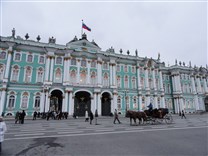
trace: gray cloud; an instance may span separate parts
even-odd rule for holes
[[[11,29],[16,27],[16,34],[23,37],[27,33],[29,33],[31,39],[36,39],[37,35],[41,35],[41,42],[48,42],[48,38],[52,36],[56,37],[58,44],[65,44],[72,39],[76,34],[79,38],[81,34],[81,20],[84,19],[84,21],[92,30],[92,32],[86,32],[90,41],[94,39],[103,50],[105,50],[112,46],[114,47],[117,53],[121,47],[125,53],[128,49],[133,56],[135,49],[138,49],[139,55],[142,57],[151,57],[156,58],[159,51],[161,55],[161,60],[168,64],[173,65],[176,59],[186,63],[192,60],[192,66],[193,64],[206,66],[207,62],[207,7],[206,3],[190,3],[186,2],[182,3],[175,3],[177,2],[167,3],[160,2],[154,3],[129,3],[125,2],[115,3],[82,2],[76,3],[54,3],[50,2],[40,3],[42,2],[19,3],[15,2],[11,3],[3,1],[2,3],[2,29],[1,36],[7,36],[11,35]]]

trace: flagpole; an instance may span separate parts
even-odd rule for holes
[[[81,33],[81,37],[82,39],[83,29],[83,20],[82,20]]]

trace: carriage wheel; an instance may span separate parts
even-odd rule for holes
[[[165,118],[165,122],[168,124],[172,123],[173,122],[173,118],[172,118],[171,114],[167,114],[163,117]]]

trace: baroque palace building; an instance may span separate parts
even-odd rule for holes
[[[15,31],[13,28],[12,36],[6,37],[0,37],[0,113],[6,115],[14,115],[18,111],[24,110],[28,116],[31,116],[35,110],[39,112],[57,111],[68,112],[70,116],[74,113],[79,116],[84,116],[86,110],[94,112],[97,108],[99,115],[107,116],[116,109],[123,115],[127,109],[136,110],[144,110],[149,103],[153,104],[154,108],[168,108],[171,113],[179,113],[182,109],[187,113],[194,113],[198,111],[208,111],[208,67],[192,67],[190,62],[188,66],[176,60],[174,65],[166,67],[164,62],[160,62],[160,56],[156,59],[138,56],[137,49],[133,57],[128,50],[124,55],[121,49],[117,54],[112,47],[103,52],[100,47],[93,41],[89,42],[84,32],[80,40],[76,37],[65,45],[56,44],[56,38],[49,38],[49,43],[44,43],[40,42],[40,36],[37,37],[37,41],[30,40],[27,33],[24,40],[19,36],[15,37]]]

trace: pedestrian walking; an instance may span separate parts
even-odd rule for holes
[[[0,154],[2,150],[2,143],[4,140],[4,134],[7,130],[7,128],[6,124],[3,120],[3,117],[0,117]]]
[[[88,122],[89,118],[87,109],[85,112],[85,122]]]
[[[33,114],[33,120],[36,120],[37,114],[36,110]]]
[[[95,125],[97,125],[98,112],[96,108],[95,113]]]
[[[21,124],[24,124],[24,119],[26,115],[25,111],[23,110],[21,114]]]
[[[185,120],[186,118],[184,111],[182,109],[181,118],[182,120],[184,116]]]
[[[15,115],[15,123],[16,125],[19,120],[19,118],[20,114],[18,110]]]
[[[90,124],[92,124],[92,120],[94,119],[94,116],[91,110],[89,115],[90,119]]]
[[[121,123],[119,119],[118,120],[118,116],[117,109],[115,109],[114,114],[114,123],[113,121],[114,125],[116,121],[117,120],[119,124]]]

